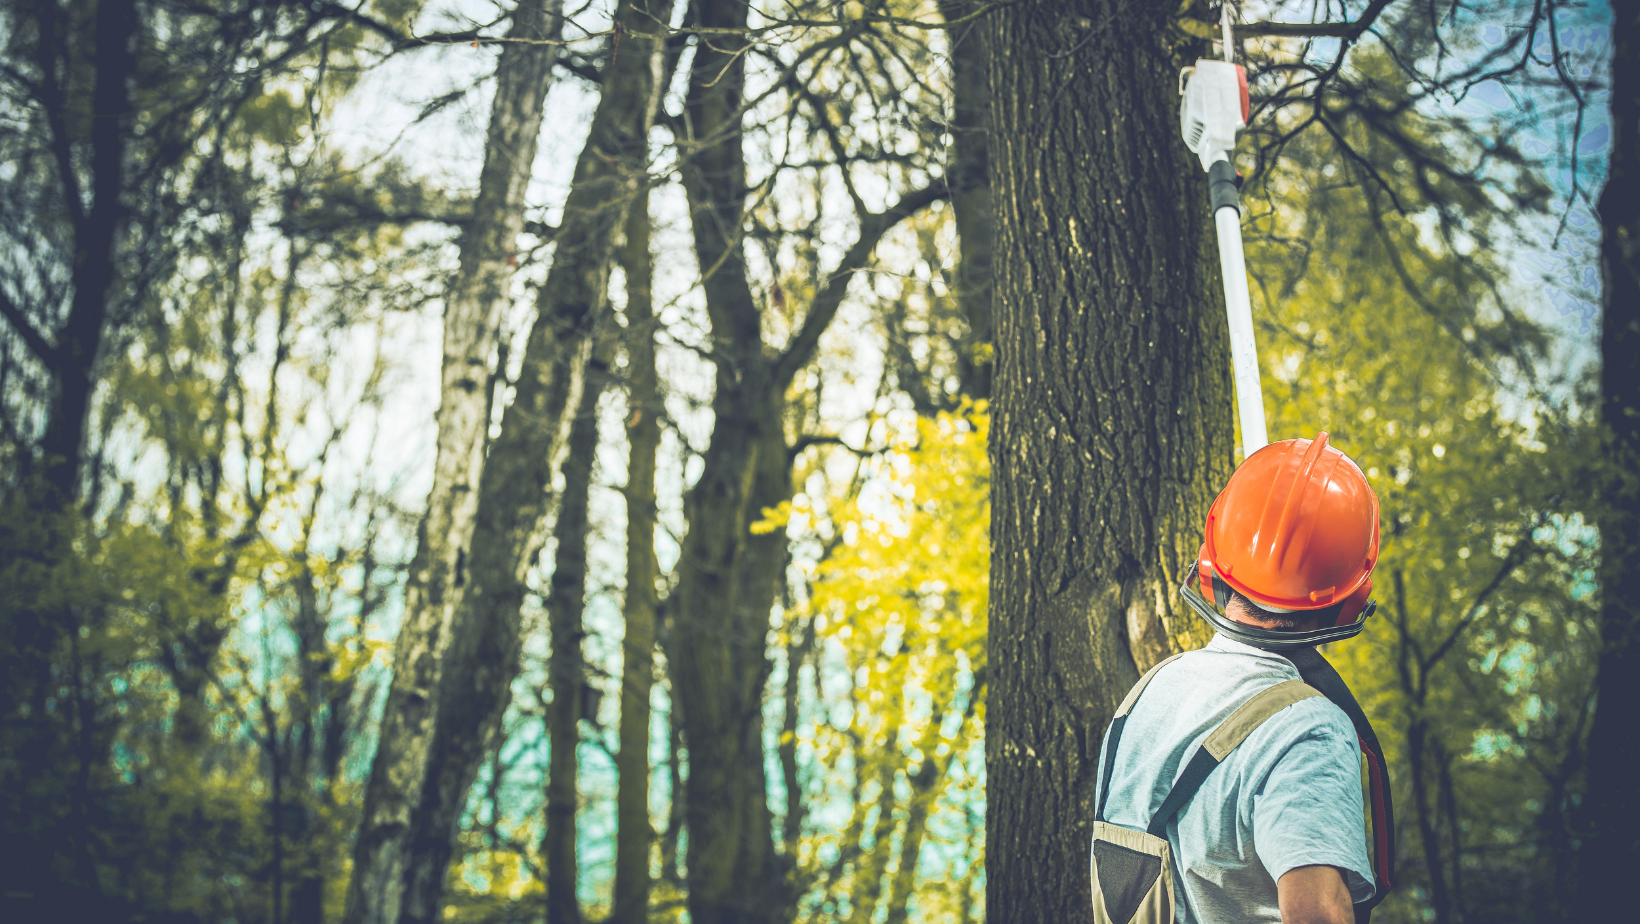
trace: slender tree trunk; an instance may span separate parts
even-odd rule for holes
[[[745,28],[749,6],[740,0],[699,0],[698,26],[732,31],[697,43],[685,102],[688,157],[681,169],[712,332],[712,351],[717,364],[713,402],[714,424],[700,477],[684,500],[688,526],[680,556],[677,587],[668,603],[673,616],[670,657],[672,691],[682,709],[689,759],[687,797],[689,910],[695,924],[748,924],[789,920],[796,897],[787,878],[788,862],[775,851],[762,748],[762,695],[771,666],[767,651],[768,620],[784,560],[784,537],[777,532],[754,536],[749,528],[765,510],[791,498],[792,489],[784,423],[784,393],[796,374],[812,360],[819,338],[834,317],[853,274],[867,264],[880,237],[900,219],[944,196],[943,186],[913,191],[884,212],[859,215],[860,234],[818,293],[786,351],[772,356],[762,341],[759,311],[748,282],[741,233],[746,190],[740,102],[744,86],[744,38],[731,32]]]
[[[668,822],[661,839],[661,865],[663,877],[680,888],[685,880],[679,862],[680,854],[679,847],[686,816],[686,788],[684,770],[683,722],[675,692],[669,689],[668,739],[667,762],[669,791]]]
[[[1426,722],[1414,720],[1408,729],[1406,747],[1409,777],[1413,791],[1415,809],[1426,874],[1428,879],[1430,907],[1436,924],[1447,924],[1451,919],[1451,903],[1441,853],[1435,815],[1428,790],[1428,727]]]
[[[597,405],[604,387],[608,384],[608,367],[614,341],[606,336],[601,342],[578,407],[569,440],[569,454],[563,466],[564,485],[555,526],[556,556],[546,604],[551,636],[549,679],[553,695],[549,713],[550,760],[545,802],[545,828],[541,844],[547,876],[546,924],[579,924],[582,918],[578,897],[577,828],[579,723],[586,711],[583,619],[586,583],[589,498],[598,439]]]
[[[1450,919],[1450,902],[1441,854],[1435,814],[1429,795],[1426,761],[1429,749],[1428,722],[1420,718],[1424,698],[1419,690],[1428,671],[1414,649],[1403,569],[1397,568],[1391,573],[1397,633],[1396,664],[1403,705],[1407,714],[1405,757],[1413,793],[1414,808],[1427,880],[1430,906],[1437,924],[1446,924]]]
[[[778,750],[784,785],[786,804],[782,835],[782,848],[787,857],[795,857],[799,852],[804,814],[804,794],[799,772],[796,737],[799,723],[801,670],[816,642],[816,626],[814,617],[802,621],[801,626],[791,625],[785,651],[787,668],[783,694],[783,719]],[[795,620],[796,608],[789,599],[785,610],[788,620]]]
[[[414,855],[405,871],[412,903],[406,905],[405,924],[437,920],[443,908],[443,887],[467,795],[499,729],[519,667],[519,630],[527,576],[535,561],[551,505],[553,474],[563,461],[582,396],[595,331],[608,309],[608,286],[617,230],[641,184],[649,129],[658,102],[655,41],[637,36],[653,27],[642,0],[626,0],[617,9],[614,22],[626,37],[602,75],[602,93],[566,201],[551,270],[536,294],[538,312],[527,341],[514,399],[504,413],[500,433],[490,445],[481,480],[466,573],[469,583],[456,608],[438,691],[437,723],[414,827]]]
[[[320,726],[335,683],[329,678],[333,667],[326,639],[326,621],[319,605],[319,591],[312,568],[307,565],[309,552],[305,539],[295,558],[303,564],[296,580],[297,612],[292,624],[297,638],[299,693],[288,699],[296,751],[291,759],[292,773],[302,787],[297,805],[304,819],[311,817],[313,804],[326,782],[320,753]],[[293,867],[289,918],[299,924],[321,924],[324,868],[319,851],[302,848]],[[311,531],[316,498],[304,526],[304,535]],[[306,831],[297,831],[292,836],[300,838]]]
[[[942,740],[943,716],[947,701],[939,701],[918,747],[925,757],[916,772],[909,775],[911,794],[898,862],[892,882],[885,924],[905,924],[909,919],[909,903],[917,885],[917,869],[931,814],[943,789],[950,765],[967,747],[966,730],[980,702],[980,688],[976,685],[967,707],[943,757],[936,755]],[[947,674],[943,689],[954,689],[955,677]]]
[[[485,387],[502,313],[507,305],[517,237],[522,228],[524,198],[540,134],[543,107],[557,54],[555,45],[518,42],[503,45],[473,222],[462,238],[459,269],[447,296],[434,480],[407,583],[403,623],[394,649],[394,668],[356,842],[344,920],[350,924],[396,924],[410,856],[412,817],[421,798],[435,729],[442,651],[467,578],[463,565],[475,525],[491,409]],[[524,0],[515,11],[509,36],[551,39],[561,30],[561,0]]]
[[[982,22],[974,21],[949,30],[953,104],[951,154],[946,174],[957,231],[959,253],[955,273],[955,298],[969,325],[965,354],[959,358],[963,393],[975,398],[990,398],[993,363],[993,301],[992,254],[995,225],[985,128],[989,105],[985,35]],[[941,0],[940,9],[947,21],[973,12],[974,0]]]
[[[70,163],[70,128],[84,116],[68,110],[70,99],[58,95],[48,113],[56,147],[64,153],[57,167],[74,234],[73,293],[66,320],[56,337],[54,355],[48,363],[53,379],[40,450],[44,481],[53,496],[47,499],[47,510],[65,511],[77,498],[96,370],[111,302],[116,296],[119,240],[129,212],[124,200],[127,135],[133,110],[129,85],[137,67],[131,46],[139,26],[135,0],[105,0],[97,5],[93,28],[95,54],[90,117],[90,206],[87,210],[81,184]],[[71,45],[67,23],[44,11],[40,21],[42,56],[47,69],[56,69],[53,44]]]
[[[1579,849],[1579,920],[1597,920],[1632,906],[1632,872],[1640,863],[1640,788],[1633,783],[1640,757],[1640,651],[1640,1],[1614,0],[1610,105],[1612,142],[1607,183],[1599,201],[1603,298],[1601,409],[1607,447],[1605,493],[1597,507],[1596,521],[1601,531],[1601,608],[1602,646],[1597,675],[1598,703],[1588,742],[1586,829]]]
[[[891,854],[892,836],[896,827],[894,786],[899,755],[898,736],[892,736],[880,756],[882,764],[878,769],[877,815],[872,827],[872,842],[869,848],[861,844],[854,868],[849,899],[851,909],[847,924],[869,924],[873,921],[882,893],[883,881]]]
[[[1453,758],[1439,742],[1431,742],[1433,755],[1437,766],[1437,781],[1439,786],[1442,811],[1445,817],[1448,841],[1450,845],[1451,891],[1451,901],[1456,920],[1461,922],[1467,919],[1463,888],[1463,847],[1461,826],[1456,791],[1452,775]]]
[[[1226,325],[1204,175],[1175,136],[1178,71],[1196,49],[1169,25],[1174,4],[1035,1],[1003,7],[985,18],[991,95],[990,160],[995,215],[996,367],[992,404],[992,557],[988,663],[993,673],[987,708],[987,909],[991,922],[1091,921],[1088,857],[1100,736],[1120,699],[1158,652],[1143,640],[1183,610],[1175,602],[1178,584],[1200,541],[1206,509],[1231,470],[1232,432]]]
[[[661,437],[660,416],[663,411],[655,360],[649,196],[638,196],[628,216],[622,259],[627,294],[626,315],[628,402],[628,476],[625,494],[627,567],[623,611],[624,627],[616,807],[617,821],[614,903],[608,924],[647,924],[651,849],[654,837],[649,808],[650,697],[654,682],[658,566],[655,550],[656,504],[656,456]]]

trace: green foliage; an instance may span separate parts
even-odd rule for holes
[[[822,642],[816,661],[814,721],[796,733],[811,774],[808,795],[815,812],[799,854],[808,919],[864,921],[886,905],[890,920],[903,920],[914,888],[916,907],[970,909],[982,866],[973,836],[974,808],[983,798],[982,757],[985,619],[988,596],[989,468],[985,449],[989,418],[983,401],[935,418],[916,418],[886,451],[867,463],[852,491],[819,502],[801,496],[791,511],[793,532],[824,535],[830,551],[814,569],[805,616]]]
[[[1593,536],[1576,512],[1586,503],[1579,480],[1590,437],[1585,422],[1528,394],[1545,335],[1509,312],[1492,252],[1437,233],[1430,198],[1459,196],[1424,173],[1391,187],[1413,214],[1397,214],[1371,178],[1298,147],[1274,187],[1273,210],[1255,219],[1249,249],[1271,439],[1310,437],[1322,429],[1363,467],[1381,500],[1382,557],[1374,578],[1380,608],[1362,637],[1328,651],[1366,706],[1389,752],[1400,823],[1398,891],[1380,913],[1394,920],[1422,920],[1425,907],[1491,921],[1552,919],[1566,900],[1569,819],[1592,692],[1595,634],[1591,600]],[[1489,215],[1478,199],[1468,227],[1480,234]]]

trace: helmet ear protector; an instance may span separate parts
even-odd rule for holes
[[[1233,587],[1216,573],[1211,561],[1201,554],[1188,572],[1181,588],[1181,595],[1193,611],[1228,636],[1250,646],[1271,651],[1289,651],[1347,639],[1359,634],[1364,629],[1366,619],[1375,612],[1377,604],[1370,597],[1372,586],[1370,576],[1342,602],[1334,625],[1306,631],[1292,631],[1265,629],[1232,620],[1222,612],[1232,599]]]

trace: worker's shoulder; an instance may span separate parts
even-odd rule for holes
[[[1281,656],[1209,646],[1188,652],[1162,670],[1174,691],[1219,700],[1222,708],[1231,710],[1267,689],[1279,684],[1301,679],[1299,671],[1291,662]],[[1314,695],[1296,700],[1266,719],[1266,738],[1338,737],[1354,741],[1354,728],[1344,710],[1316,690]]]
[[[1221,678],[1258,683],[1262,680],[1271,683],[1300,678],[1300,674],[1295,666],[1285,658],[1243,646],[1236,648],[1219,647],[1216,637],[1213,644],[1184,653],[1162,670],[1178,677],[1186,676],[1203,680]]]

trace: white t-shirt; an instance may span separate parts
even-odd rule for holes
[[[1275,713],[1226,758],[1168,825],[1167,835],[1173,853],[1179,924],[1281,921],[1275,880],[1300,865],[1326,864],[1342,869],[1354,902],[1365,901],[1373,892],[1357,736],[1345,712],[1324,698],[1312,696]],[[1219,634],[1202,650],[1188,653],[1158,671],[1128,716],[1112,771],[1105,821],[1143,831],[1191,756],[1216,726],[1256,693],[1279,682],[1300,678],[1297,669],[1283,657],[1254,648]]]

